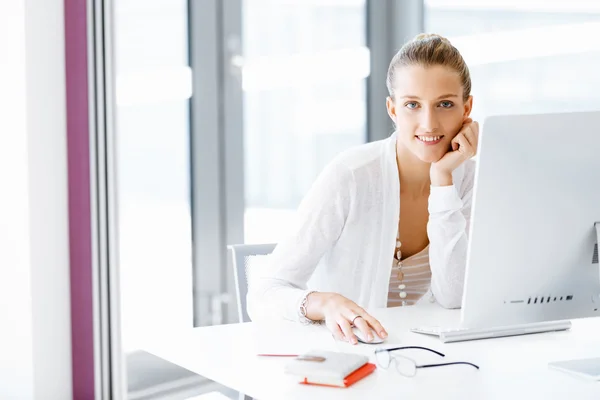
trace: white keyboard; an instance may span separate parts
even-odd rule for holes
[[[411,332],[439,337],[441,341],[445,343],[472,340],[521,335],[557,331],[566,330],[571,328],[571,321],[551,321],[549,322],[543,322],[500,327],[484,328],[448,328],[436,326],[425,326],[411,329]]]
[[[465,328],[449,328],[437,326],[423,326],[425,327],[412,328],[411,331],[417,333],[425,334],[434,336],[438,336],[443,333],[457,332],[469,330]]]

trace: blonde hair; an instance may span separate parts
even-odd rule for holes
[[[387,76],[386,83],[390,96],[394,99],[394,85],[396,70],[405,66],[419,65],[425,67],[438,65],[446,67],[458,73],[460,78],[463,89],[463,100],[467,101],[471,92],[471,80],[469,70],[460,52],[452,45],[448,39],[437,34],[421,33],[408,42],[395,54],[390,63]]]

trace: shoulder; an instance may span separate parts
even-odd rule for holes
[[[346,169],[352,172],[365,168],[375,167],[379,166],[386,150],[390,145],[391,138],[387,138],[382,140],[372,142],[352,147],[344,151],[333,159],[329,166]]]
[[[390,150],[390,146],[395,146],[395,142],[393,137],[352,147],[340,153],[331,160],[320,173],[313,185],[319,192],[332,194],[337,193],[346,193],[351,195],[356,195],[358,186],[363,187],[365,183],[376,184],[380,180],[377,178],[382,176],[382,171],[385,167],[385,160]],[[396,148],[392,147],[392,151]]]

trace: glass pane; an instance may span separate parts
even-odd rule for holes
[[[117,178],[118,188],[117,204],[119,224],[118,228],[120,276],[120,291],[123,352],[126,356],[129,395],[134,397],[164,383],[190,377],[192,373],[142,351],[154,337],[164,335],[168,332],[193,328],[193,318],[190,192],[189,99],[191,95],[191,76],[188,60],[187,0],[130,0],[114,2],[115,29]]]
[[[331,159],[343,150],[366,141],[366,79],[369,75],[369,52],[366,46],[366,25],[365,0],[328,1],[286,0],[244,0],[242,12],[244,60],[243,68],[245,187],[245,242],[250,243],[276,242],[288,224],[292,214],[318,174]]]
[[[600,68],[600,43],[597,39],[600,34],[600,3],[595,0],[573,0],[569,1],[545,0],[425,0],[426,31],[444,34],[462,53],[472,73],[474,102],[473,117],[481,121],[485,116],[493,114],[511,114],[590,110],[600,108],[600,76],[597,72]]]

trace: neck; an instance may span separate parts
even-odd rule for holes
[[[418,197],[429,194],[431,181],[430,180],[430,163],[424,162],[417,157],[409,150],[397,142],[396,147],[396,160],[399,173],[400,189],[401,194],[406,194],[412,197]]]

